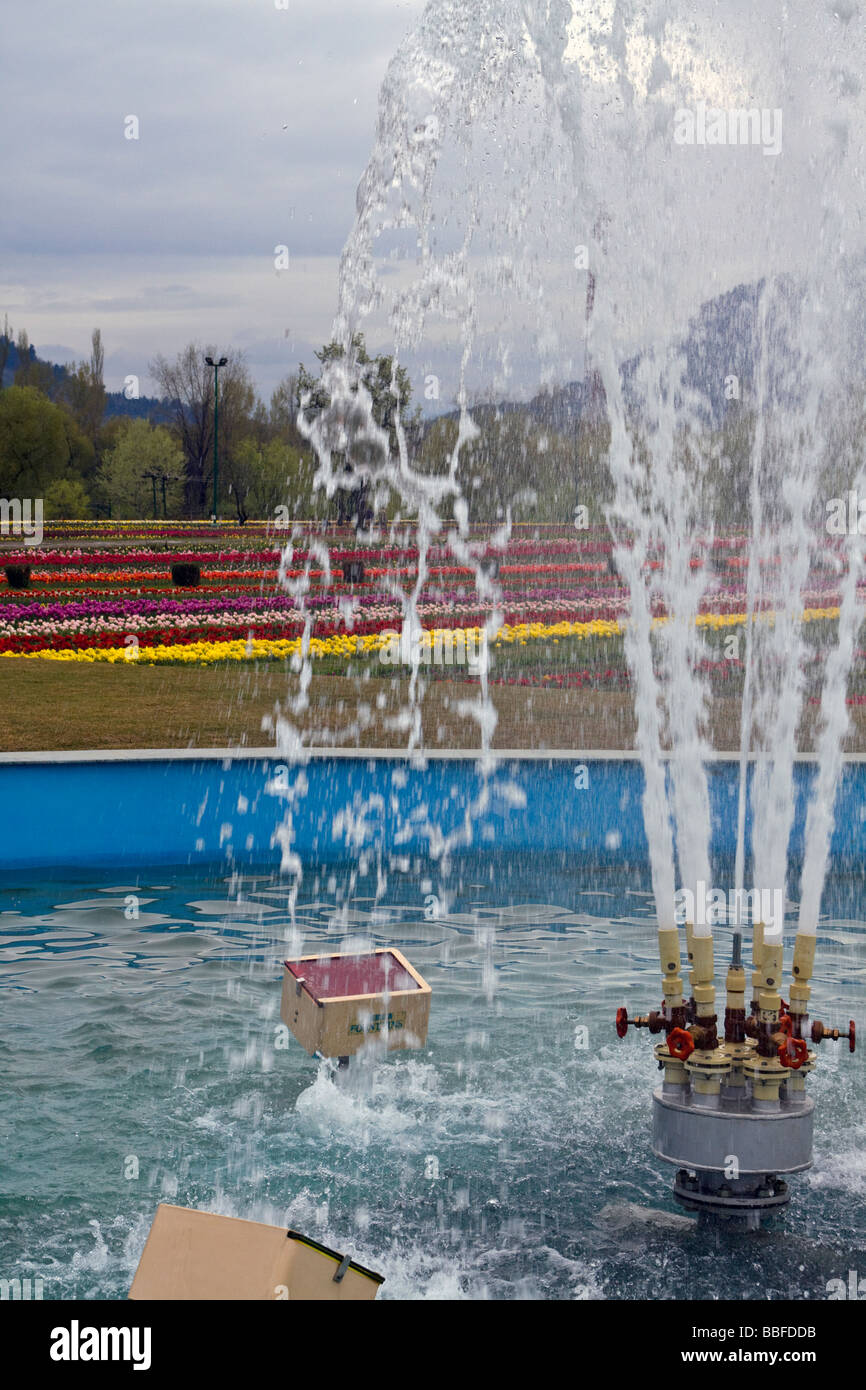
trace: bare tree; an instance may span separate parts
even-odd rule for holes
[[[186,512],[193,516],[205,514],[208,508],[208,490],[213,475],[214,371],[205,361],[206,355],[218,360],[220,354],[214,346],[191,343],[171,363],[160,354],[150,365],[150,373],[158,383],[161,395],[173,409],[176,432],[184,454]],[[239,437],[244,419],[253,408],[255,397],[242,354],[230,351],[224,354],[228,359],[219,376],[220,457],[229,453]]]

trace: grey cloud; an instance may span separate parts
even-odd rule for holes
[[[28,327],[28,300],[42,323],[52,301],[59,316],[74,310],[106,314],[109,320],[168,305],[173,292],[147,285],[145,272],[157,257],[171,277],[172,261],[193,258],[214,268],[213,282],[173,293],[188,313],[177,340],[163,344],[169,353],[195,334],[197,309],[232,309],[237,333],[243,333],[243,289],[228,295],[218,260],[259,256],[265,273],[276,245],[286,244],[292,258],[338,256],[354,216],[355,191],[372,143],[378,89],[392,53],[421,7],[421,1],[292,0],[288,11],[277,11],[272,0],[154,0],[146,5],[115,3],[111,0],[46,0],[9,9],[4,18],[2,108],[4,139],[4,254],[25,267],[13,295],[20,324]],[[94,294],[93,256],[126,257],[125,287]],[[318,307],[324,330],[330,324],[335,302],[331,288]],[[140,122],[138,141],[124,138],[124,118],[133,114]],[[59,322],[47,335],[62,338]]]

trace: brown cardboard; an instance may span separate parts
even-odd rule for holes
[[[426,1045],[432,989],[398,950],[390,946],[371,953],[333,953],[329,956],[306,956],[286,963],[281,1002],[281,1018],[308,1053],[329,1057],[352,1056],[371,1040],[378,1038],[390,1050],[422,1047]],[[313,988],[303,978],[303,967],[306,962],[357,961],[391,955],[414,983],[414,988],[389,990],[386,997],[384,992],[356,994],[333,997],[317,997]]]
[[[299,1300],[355,1301],[375,1299],[382,1277],[351,1261],[338,1282],[333,1278],[341,1269],[344,1256],[286,1228],[169,1205],[159,1205],[130,1290],[130,1300],[206,1300],[210,1301]]]

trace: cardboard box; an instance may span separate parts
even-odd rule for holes
[[[281,1019],[309,1054],[338,1058],[356,1053],[372,1038],[381,1038],[389,1049],[422,1048],[426,1043],[432,990],[401,953],[392,947],[365,953],[306,957],[286,962],[281,1005]]]
[[[296,1232],[256,1222],[161,1203],[157,1211],[128,1296],[135,1300],[306,1300],[355,1301],[375,1299],[383,1277]]]

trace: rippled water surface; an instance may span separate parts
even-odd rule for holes
[[[587,869],[556,858],[486,855],[456,861],[447,880],[423,862],[380,865],[364,876],[348,866],[305,879],[293,925],[279,877],[233,879],[157,869],[129,880],[103,873],[0,882],[0,978],[3,1103],[0,1118],[0,1277],[43,1277],[45,1298],[125,1297],[159,1200],[293,1226],[385,1274],[381,1298],[675,1298],[687,1279],[707,1297],[825,1298],[827,1281],[866,1268],[866,1087],[860,1055],[825,1044],[810,1088],[817,1101],[815,1168],[793,1180],[794,1199],[786,1215],[757,1235],[702,1229],[680,1213],[670,1194],[673,1171],[650,1153],[650,1094],[657,1077],[646,1033],[616,1040],[612,1018],[622,1002],[635,1014],[657,1006],[660,988],[648,883],[640,874]],[[428,1048],[357,1067],[337,1079],[278,1033],[282,960],[288,953],[397,944],[433,986]],[[831,883],[820,933],[813,1014],[833,1024],[866,1018],[866,899],[860,880]]]

